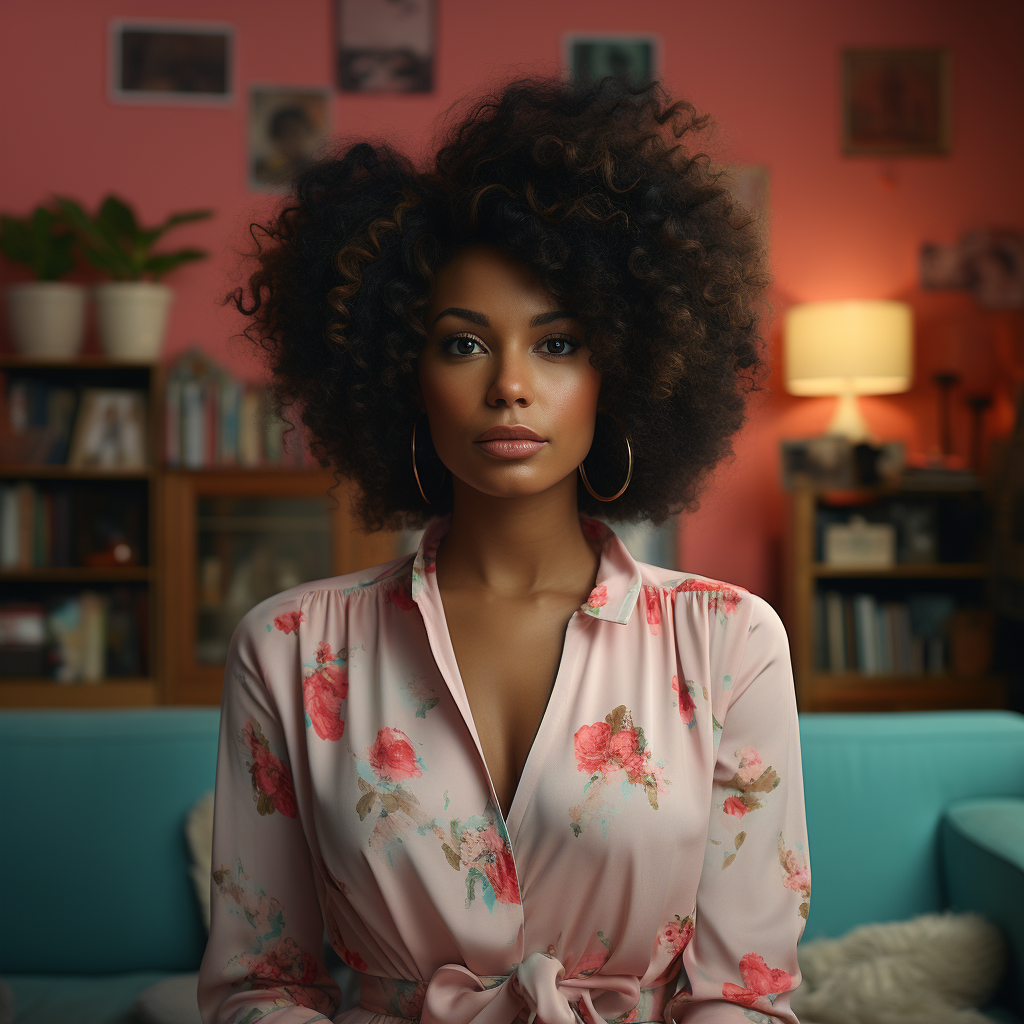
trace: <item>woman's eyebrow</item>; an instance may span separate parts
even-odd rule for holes
[[[563,310],[559,310],[536,315],[530,320],[530,326],[539,326],[565,319],[577,319],[576,315],[571,312]]]
[[[474,311],[457,307],[448,307],[439,313],[435,318],[431,326],[437,323],[438,320],[447,315],[455,316],[480,326],[490,326],[490,322],[484,314]]]

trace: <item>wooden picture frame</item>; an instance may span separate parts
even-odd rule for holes
[[[141,390],[122,388],[86,388],[82,391],[72,435],[67,465],[71,467],[124,470],[140,470],[147,467],[148,437],[148,422],[145,393]]]
[[[339,91],[369,93],[430,93],[434,88],[436,36],[436,0],[347,0],[335,0],[337,87]]]
[[[867,49],[847,48],[842,52],[842,149],[845,154],[884,157],[916,155],[944,155],[950,151],[950,53],[944,48]]]
[[[141,18],[115,18],[110,22],[108,96],[113,102],[130,103],[186,105],[232,105],[235,98],[234,73],[234,27],[228,24]]]
[[[331,93],[325,88],[254,84],[249,87],[248,187],[253,191],[288,192],[293,175],[317,156],[330,136]]]

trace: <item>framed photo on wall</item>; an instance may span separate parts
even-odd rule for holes
[[[335,0],[337,36],[337,83],[339,90],[353,92],[429,92],[433,90],[435,37],[435,0]]]
[[[233,102],[234,28],[225,24],[149,20],[143,19],[114,19],[110,26],[109,94],[114,102],[229,104]]]
[[[647,82],[660,74],[660,39],[655,35],[643,33],[569,33],[563,37],[563,59],[574,80],[584,84],[598,81],[608,75],[623,76],[635,84]]]
[[[943,48],[916,48],[912,49],[845,49],[842,54],[843,152],[848,155],[891,156],[947,154],[950,147],[950,83],[949,52]]]
[[[249,92],[249,143],[248,184],[253,190],[275,192],[286,191],[294,174],[312,160],[329,135],[330,92],[326,89],[271,85],[251,85]]]

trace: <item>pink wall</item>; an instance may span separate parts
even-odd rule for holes
[[[906,298],[918,309],[918,385],[907,395],[864,402],[875,431],[923,451],[935,445],[935,411],[927,375],[940,364],[952,364],[980,387],[1024,364],[1022,317],[978,313],[962,295],[920,295],[915,286],[917,249],[923,240],[952,241],[967,227],[987,223],[1024,227],[1023,150],[1019,110],[1024,95],[1023,8],[1012,0],[977,0],[969,5],[941,0],[874,0],[823,4],[818,0],[685,4],[675,0],[518,0],[514,3],[440,0],[437,93],[421,97],[336,96],[333,115],[336,132],[384,134],[416,150],[426,139],[431,118],[482,80],[507,68],[550,70],[558,62],[563,31],[655,31],[662,36],[666,82],[718,118],[720,157],[765,164],[771,171],[775,322],[770,330],[773,351],[779,353],[779,317],[790,302],[845,297]],[[0,80],[6,100],[0,115],[3,210],[21,214],[52,192],[74,195],[91,205],[112,189],[134,201],[145,220],[159,220],[172,210],[213,206],[216,219],[180,230],[177,242],[207,247],[214,258],[178,271],[168,355],[197,342],[247,375],[256,372],[244,347],[230,340],[239,322],[216,301],[233,283],[246,224],[268,206],[245,185],[247,83],[328,85],[332,80],[331,0],[145,0],[36,0],[8,6],[0,46]],[[777,371],[736,445],[736,459],[720,469],[698,513],[688,519],[682,532],[685,568],[744,584],[775,601],[779,592],[777,559],[784,500],[777,483],[777,439],[820,432],[831,412],[831,400],[796,400],[785,394]],[[953,78],[953,155],[882,162],[839,155],[839,50],[844,46],[950,46]],[[238,102],[226,108],[113,105],[105,98],[108,20],[131,15],[228,22],[236,26]],[[995,421],[1008,425],[1006,388]],[[966,419],[957,422],[961,451],[966,446]]]

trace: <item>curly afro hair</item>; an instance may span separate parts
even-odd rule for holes
[[[265,350],[278,400],[299,410],[318,460],[359,485],[353,509],[367,531],[418,527],[452,509],[451,477],[431,505],[423,500],[412,474],[410,440],[416,418],[417,358],[427,338],[423,319],[435,274],[461,247],[488,242],[531,269],[561,303],[581,319],[594,366],[602,372],[601,408],[587,474],[598,493],[614,494],[626,474],[622,428],[632,440],[634,467],[630,486],[614,502],[598,502],[578,480],[579,510],[612,521],[661,523],[670,515],[693,507],[708,472],[731,451],[730,439],[744,421],[746,398],[765,369],[759,315],[768,281],[762,233],[704,154],[691,154],[683,143],[707,127],[709,118],[652,83],[638,87],[611,78],[585,88],[548,78],[518,78],[449,115],[432,159],[422,168],[386,143],[355,142],[304,169],[270,224],[250,226],[257,244],[249,284],[228,297],[249,320],[244,334]],[[439,481],[442,469],[421,425],[416,451],[421,473]]]

